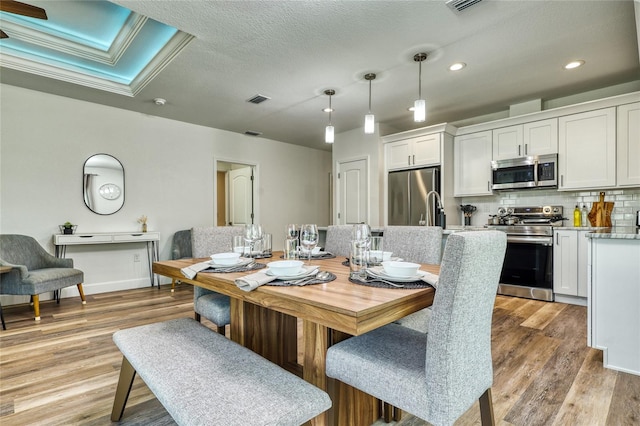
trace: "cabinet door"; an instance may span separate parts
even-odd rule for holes
[[[385,144],[385,152],[386,166],[387,170],[400,169],[404,169],[411,166],[411,157],[410,140],[408,139]]]
[[[517,158],[525,155],[523,149],[523,125],[517,125],[493,130],[492,136],[493,154],[493,159],[496,160]]]
[[[523,133],[524,155],[526,156],[535,155],[558,154],[558,121],[555,117],[554,119],[545,120],[523,124]]]
[[[577,266],[578,262],[577,241],[578,231],[570,231],[555,231],[554,234],[555,239],[554,244],[553,258],[554,262],[553,269],[553,281],[554,293],[575,296],[578,294]]]
[[[577,231],[577,242],[577,296],[587,298],[588,274],[588,245],[589,241],[586,235],[589,231]]]
[[[585,189],[611,187],[615,186],[616,174],[616,153],[615,138],[616,130],[615,107],[561,117],[558,122],[559,130],[559,190]]]
[[[454,142],[454,196],[488,195],[492,195],[491,184],[492,133],[491,131],[486,131],[455,137]]]
[[[617,115],[617,182],[618,186],[636,186],[640,185],[640,102],[618,106]]]
[[[412,155],[412,165],[419,166],[431,166],[440,164],[440,146],[441,134],[431,134],[412,139],[412,146],[413,150]]]

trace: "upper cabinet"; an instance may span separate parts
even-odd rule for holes
[[[492,137],[492,131],[484,131],[454,137],[454,197],[466,196],[492,195],[491,184]]]
[[[558,119],[554,119],[542,120],[524,124],[500,128],[493,130],[493,160],[509,159],[527,156],[537,155],[554,154],[558,152]]]
[[[622,105],[617,108],[617,183],[619,187],[632,186],[640,186],[640,102]]]
[[[614,187],[616,183],[616,108],[612,107],[560,117],[558,121],[559,133],[559,157],[558,161],[559,185],[558,190],[573,190],[577,189]]]
[[[435,133],[401,140],[385,144],[385,151],[386,165],[388,170],[403,169],[417,167],[439,165],[441,161],[441,154],[440,150],[441,142],[441,133]]]

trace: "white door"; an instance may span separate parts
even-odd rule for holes
[[[338,187],[337,208],[338,224],[346,224],[367,223],[369,215],[368,208],[369,204],[368,171],[368,159],[356,160],[338,163],[337,171],[338,173]]]
[[[243,225],[253,223],[253,167],[249,166],[229,171],[229,203],[230,221],[232,225]]]

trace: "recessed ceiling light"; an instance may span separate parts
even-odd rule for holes
[[[586,62],[582,60],[575,60],[577,61],[572,61],[568,63],[563,67],[566,69],[573,69],[577,68],[581,66]]]
[[[329,107],[322,109],[323,112],[335,112],[335,109],[331,108],[327,108]]]
[[[154,103],[159,106],[164,106],[166,104],[166,100],[162,98],[154,98]]]
[[[449,70],[454,71],[458,71],[466,67],[466,63],[462,62],[458,62],[451,65],[450,64]]]

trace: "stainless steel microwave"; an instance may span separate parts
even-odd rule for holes
[[[538,188],[557,188],[558,183],[557,178],[557,154],[548,154],[550,155],[530,156],[504,160],[492,161],[492,189],[497,190],[533,189]]]

